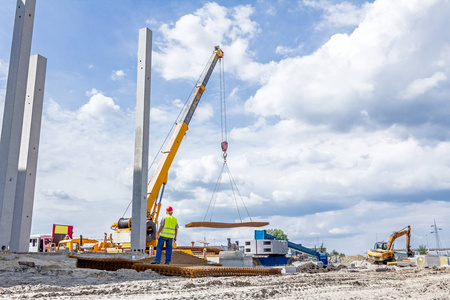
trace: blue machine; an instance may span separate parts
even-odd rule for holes
[[[287,247],[314,257],[319,261],[320,261],[325,265],[329,264],[326,255],[312,249],[304,247],[300,244],[296,244],[289,241],[287,241]],[[270,266],[277,265],[283,265],[287,264],[287,263],[290,258],[283,255],[268,255],[263,257],[255,257],[260,261],[262,265]],[[267,233],[266,230],[255,230],[255,240],[279,240],[284,241],[284,239],[281,239]]]

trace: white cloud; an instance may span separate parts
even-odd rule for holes
[[[126,75],[126,73],[122,70],[113,70],[111,75],[111,79],[114,81],[123,79]]]
[[[284,55],[291,55],[299,52],[303,47],[303,45],[301,45],[296,48],[291,48],[283,46],[277,46],[275,51],[277,54]]]
[[[272,71],[268,80],[246,103],[246,108],[257,115],[270,116],[276,115],[284,119],[295,119],[317,124],[325,124],[345,129],[349,126],[367,126],[367,118],[361,118],[360,111],[366,111],[372,121],[392,123],[404,113],[404,108],[395,105],[406,88],[406,96],[422,93],[448,78],[448,58],[442,54],[448,49],[448,42],[440,37],[435,29],[440,23],[449,21],[445,12],[450,9],[441,7],[449,4],[438,1],[423,2],[419,1],[391,1],[379,0],[366,7],[366,18],[351,35],[337,34],[311,55],[288,58],[272,65]],[[433,40],[433,54],[428,53],[428,40]],[[440,58],[437,64],[435,53]],[[429,74],[435,74],[428,80]],[[435,106],[439,111],[443,107]]]
[[[408,225],[412,227],[411,246],[416,248],[423,244],[431,248],[435,246],[433,238],[428,231],[435,217],[439,227],[448,228],[449,224],[446,217],[450,210],[450,206],[447,202],[428,200],[422,203],[416,203],[406,202],[402,203],[376,202],[362,200],[345,209],[320,213],[316,213],[298,216],[273,215],[265,219],[254,218],[253,220],[268,221],[270,225],[260,229],[275,228],[280,228],[287,234],[290,241],[301,244],[306,247],[312,248],[324,244],[328,252],[335,250],[342,252],[348,255],[363,254],[374,245],[375,241],[386,241],[393,232]],[[186,228],[182,230],[185,241],[195,241],[199,236],[206,238],[211,243],[225,240],[217,236],[217,231],[198,228],[194,230]],[[254,228],[238,228],[228,230],[226,236],[232,238],[232,241],[239,240],[241,245],[245,240],[251,240],[254,235]],[[192,208],[192,202],[189,210],[185,203],[179,203],[182,207],[176,207],[176,211],[181,217],[183,224],[196,220],[202,220],[204,216],[186,217],[196,213]],[[396,239],[395,249],[405,248],[406,241],[404,236]],[[197,195],[202,195],[200,190]],[[401,216],[397,213],[401,211]]]
[[[422,193],[449,189],[450,185],[446,178],[450,177],[449,160],[445,154],[450,148],[450,143],[446,141],[436,142],[431,145],[412,138],[403,139],[397,135],[402,131],[397,125],[385,130],[368,133],[359,129],[345,133],[337,133],[306,126],[294,121],[284,121],[272,126],[265,126],[258,130],[254,128],[234,129],[229,136],[232,144],[238,143],[240,155],[232,161],[237,164],[238,170],[233,171],[246,176],[244,194],[255,190],[263,197],[271,199],[280,206],[290,203],[332,203],[338,198],[340,204],[345,205],[352,202],[354,198],[363,195],[370,197],[386,197],[383,195],[394,195]],[[270,176],[259,176],[269,170]]]
[[[209,155],[199,158],[201,159],[180,159],[177,163],[176,173],[177,181],[176,186],[181,190],[183,185],[189,185],[189,183],[201,181],[201,182],[208,183],[215,182],[218,171],[218,165],[217,160],[213,155]]]
[[[364,18],[367,12],[369,5],[368,3],[365,3],[360,7],[357,6],[345,1],[335,4],[329,1],[321,0],[320,1],[314,0],[303,0],[301,5],[305,7],[309,7],[320,10],[324,11],[323,21],[319,22],[316,26],[317,29],[327,26],[334,27],[341,26],[358,25]]]
[[[430,226],[434,217],[441,226],[448,226],[446,215],[450,209],[450,205],[446,202],[430,200],[420,203],[413,203],[409,202],[401,203],[377,202],[363,200],[350,207],[342,210],[318,213],[297,217],[274,216],[270,218],[270,228],[283,228],[289,239],[293,242],[302,244],[307,247],[319,246],[322,242],[331,251],[335,249],[348,255],[363,254],[363,251],[372,248],[376,238],[380,241],[386,241],[393,232],[408,225],[412,226],[412,236],[411,243],[413,248],[417,248],[421,244],[426,244]],[[397,239],[395,245],[397,249],[405,248],[405,237]],[[434,247],[430,237],[430,247]],[[398,211],[402,212],[399,217]]]
[[[47,197],[54,197],[60,199],[69,199],[70,197],[67,193],[59,189],[55,190],[51,189],[43,189],[41,192]]]
[[[7,78],[8,68],[8,64],[5,60],[1,59],[0,60],[0,81],[5,81]]]
[[[1,59],[0,60],[0,122],[3,118],[4,102],[6,94],[7,75],[8,73],[8,64],[5,60]],[[1,125],[0,128],[1,130]]]
[[[270,65],[266,66],[256,62],[251,58],[252,54],[249,50],[248,40],[254,37],[259,31],[258,24],[250,19],[254,10],[250,5],[236,7],[228,9],[212,2],[206,4],[192,14],[184,15],[173,25],[163,24],[159,29],[164,38],[158,43],[160,51],[154,52],[154,67],[160,71],[165,79],[187,78],[196,79],[201,72],[213,50],[213,46],[218,45],[224,50],[227,63],[227,71],[235,73],[239,77],[259,82],[262,71],[270,69]]]
[[[212,106],[208,103],[204,103],[196,109],[195,116],[196,122],[203,122],[212,118],[214,114],[214,111]]]
[[[160,22],[155,19],[151,18],[152,19],[148,19],[144,22],[150,26],[159,26],[159,24]]]
[[[275,62],[273,53],[265,53],[263,64],[256,49],[261,49],[259,35],[264,21],[251,5],[232,7],[209,3],[198,9],[160,27],[153,60],[161,75],[151,79],[196,79],[211,54],[214,45],[220,44],[225,51],[226,71],[235,75],[227,86],[231,91],[227,104],[229,135],[228,162],[240,192],[254,220],[270,220],[270,227],[285,229],[291,240],[311,247],[318,243],[317,238],[328,247],[347,254],[360,253],[372,246],[376,236],[385,240],[391,232],[407,225],[413,225],[413,247],[425,242],[425,235],[433,218],[445,229],[449,208],[446,200],[450,186],[449,151],[448,92],[450,31],[445,31],[449,6],[447,1],[379,0],[357,8],[347,3],[304,2],[311,8],[324,11],[321,29],[356,25],[353,32],[336,34],[309,55],[301,56],[298,48],[279,47],[276,53],[290,57]],[[99,235],[121,216],[131,199],[134,134],[133,100],[121,98],[102,83],[102,91],[91,88],[81,100],[45,100],[37,183],[34,224],[73,221],[78,233]],[[216,106],[201,102],[170,171],[162,205],[173,205],[181,225],[203,219],[222,163]],[[179,99],[171,100],[153,101],[151,109],[151,155],[157,149],[183,104]],[[180,237],[182,245],[206,236],[211,243],[215,237],[223,243],[228,236],[234,240],[252,239],[254,228],[230,230],[218,237],[218,231],[183,228]],[[221,191],[215,216],[218,221],[239,221],[227,188]],[[279,33],[295,37],[297,45],[303,45],[296,32]],[[274,5],[273,13],[281,14],[282,5]],[[178,90],[180,81],[174,80],[169,82]],[[106,78],[109,85],[122,84],[126,81],[112,82]]]
[[[442,72],[436,72],[436,73],[431,76],[431,77],[419,79],[414,80],[406,89],[403,94],[403,98],[408,99],[410,99],[423,94],[437,86],[441,81],[446,81],[447,79],[446,75]]]
[[[89,102],[82,106],[79,110],[77,117],[80,120],[84,120],[87,118],[93,118],[105,122],[105,120],[112,116],[116,116],[122,113],[119,106],[115,104],[113,99],[105,96],[100,92],[94,89],[86,94],[91,95]]]
[[[44,104],[35,199],[34,220],[35,224],[68,223],[75,225],[77,234],[101,235],[97,228],[107,229],[121,215],[131,199],[130,168],[133,164],[134,130],[134,116],[124,114],[119,107],[113,100],[97,90],[93,89],[85,94],[90,97],[79,109],[69,110],[61,107],[59,103],[52,99]],[[95,214],[95,223],[97,229],[93,230],[91,213]]]

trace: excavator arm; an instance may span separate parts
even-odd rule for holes
[[[169,170],[181,143],[188,129],[188,126],[192,117],[201,98],[206,86],[218,60],[222,58],[225,55],[219,46],[215,46],[213,53],[200,77],[195,89],[188,102],[185,110],[175,129],[173,134],[148,185],[147,212],[147,219],[157,223],[161,205],[161,200],[165,185],[167,182]],[[158,202],[157,196],[162,193]]]
[[[404,235],[406,235],[406,244],[407,252],[410,247],[410,240],[411,228],[409,225],[395,232],[389,237],[386,248],[388,250],[393,250],[395,240],[400,237]]]

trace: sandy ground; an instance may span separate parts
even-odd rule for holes
[[[355,261],[345,267],[332,267],[327,273],[310,265],[299,265],[296,273],[285,274],[278,276],[189,278],[161,276],[149,270],[139,273],[133,270],[120,270],[115,272],[85,269],[77,269],[75,259],[70,259],[63,255],[56,254],[48,255],[14,254],[3,252],[0,256],[0,299],[171,299],[352,299],[450,299],[450,267],[421,268],[417,267],[396,267],[374,266],[364,261]]]

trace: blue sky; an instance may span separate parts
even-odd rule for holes
[[[252,219],[270,221],[270,227],[283,229],[292,241],[308,246],[324,243],[329,249],[350,254],[363,254],[377,239],[384,240],[394,231],[411,224],[413,248],[425,243],[434,248],[434,238],[430,233],[434,218],[440,228],[442,246],[450,246],[449,199],[450,186],[449,95],[450,37],[448,16],[450,5],[447,0],[357,1],[59,1],[37,1],[31,54],[39,53],[48,59],[44,106],[32,232],[48,233],[53,223],[74,224],[76,234],[98,237],[122,216],[131,199],[138,30],[148,26],[153,32],[150,152],[153,159],[216,44],[225,51],[224,65],[228,121],[229,165]],[[172,205],[181,224],[203,220],[221,166],[220,103],[219,73],[215,70],[170,172],[163,206]],[[13,27],[15,1],[1,0],[0,17],[0,111],[2,115]],[[252,239],[253,229],[214,230],[181,228],[179,241],[184,245],[203,238],[224,245],[227,237],[241,241]],[[225,185],[215,211],[215,221],[236,222],[238,215]],[[397,243],[404,247],[404,238]]]

